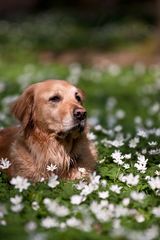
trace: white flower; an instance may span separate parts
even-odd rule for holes
[[[159,137],[160,135],[160,128],[157,128],[155,131],[155,135]]]
[[[89,117],[88,120],[89,125],[95,127],[93,126],[97,126],[95,125],[98,124],[99,120],[97,116],[93,117]],[[98,125],[98,126],[99,126],[100,125]]]
[[[86,196],[92,193],[92,192],[98,189],[98,188],[97,186],[95,190],[94,186],[92,184],[88,184],[90,185],[87,185],[83,188],[81,192],[81,196]]]
[[[100,175],[96,175],[96,172],[92,173],[94,174],[90,174],[90,182],[89,184],[83,183],[85,182],[80,181],[80,183],[75,185],[78,190],[82,190],[80,194],[82,196],[86,196],[88,195],[99,188],[100,180]]]
[[[48,228],[58,227],[59,224],[58,223],[56,219],[52,217],[45,217],[47,218],[43,218],[41,221],[41,226],[45,228],[50,229]]]
[[[33,201],[32,204],[32,209],[36,211],[40,208],[40,207],[37,201]]]
[[[101,183],[102,187],[106,187],[107,183],[108,182],[104,179],[100,181],[102,182]]]
[[[150,180],[151,178],[152,177],[147,175],[145,178],[145,180]]]
[[[5,89],[6,88],[6,84],[4,82],[0,82],[0,92],[3,92]]]
[[[101,164],[105,162],[105,158],[104,158],[100,160],[99,159],[99,164]]]
[[[99,204],[101,207],[102,208],[107,208],[108,206],[108,209],[111,205],[110,206],[108,200],[104,199],[106,200],[101,200]]]
[[[79,227],[81,225],[81,221],[74,217],[70,217],[72,218],[67,219],[66,224],[70,227]]]
[[[119,194],[120,194],[122,187],[121,187],[117,185],[111,185],[110,189],[111,191],[116,193]]]
[[[88,185],[87,185],[82,189],[81,194],[82,196],[86,196],[90,194],[94,191],[98,189],[98,185],[94,185],[91,183]]]
[[[113,222],[113,227],[114,231],[115,229],[119,230],[121,227],[120,219],[114,219]]]
[[[9,160],[6,158],[1,158],[0,161],[0,168],[3,169],[8,169],[9,168],[11,164]]]
[[[114,210],[114,214],[116,218],[118,218],[122,216],[126,216],[129,215],[129,209],[121,205],[116,205]]]
[[[93,132],[91,132],[87,134],[87,138],[92,141],[95,141],[97,137],[96,136]]]
[[[22,190],[27,190],[30,185],[31,184],[27,181],[29,180],[25,178],[20,176],[19,176],[12,178],[10,182],[13,186],[14,184],[16,189],[19,189],[20,192],[24,191]]]
[[[126,163],[122,166],[126,169],[129,169],[130,167],[130,165]]]
[[[155,173],[157,176],[160,176],[160,171],[156,170]]]
[[[79,183],[75,184],[76,189],[79,190],[83,190],[81,189],[85,188],[86,184],[86,182],[85,182],[81,180],[80,179]]]
[[[52,163],[49,165],[47,165],[47,171],[49,171],[54,172],[57,168],[57,166],[52,164]]]
[[[143,129],[138,129],[137,136],[139,136],[143,138],[148,138],[148,136],[147,132]]]
[[[122,204],[125,206],[128,206],[130,202],[130,199],[129,198],[125,198],[122,200]]]
[[[7,225],[7,222],[3,219],[1,220],[0,221],[0,225],[5,226]]]
[[[131,148],[135,148],[139,142],[139,138],[136,137],[132,139],[129,141],[129,147]]]
[[[125,154],[124,157],[126,159],[131,159],[131,153],[129,154]]]
[[[119,132],[122,131],[122,126],[120,125],[116,125],[118,126],[115,126],[114,130],[115,132]]]
[[[149,151],[149,154],[152,155],[159,155],[160,153],[160,149],[156,148],[158,149],[153,149]]]
[[[90,209],[91,211],[96,217],[100,222],[105,222],[109,220],[113,215],[113,213],[114,209],[113,204],[110,204],[109,206],[108,201],[104,200],[102,200],[99,204],[95,201],[92,202],[90,206]]]
[[[64,217],[68,215],[69,213],[69,209],[66,207],[62,205],[58,205],[56,210],[55,215],[57,215],[59,217]]]
[[[104,199],[105,199],[109,197],[109,192],[108,191],[104,191],[102,192],[98,192],[99,198]]]
[[[135,218],[138,223],[141,223],[145,221],[145,219],[143,215],[138,213],[138,214],[135,215]]]
[[[147,149],[145,148],[141,150],[142,155],[143,154],[146,154],[147,153]]]
[[[50,213],[54,213],[53,214],[58,216],[59,217],[64,217],[68,215],[69,213],[69,212],[68,208],[62,205],[59,205],[56,201],[49,198],[45,198],[44,201],[43,201],[47,209]]]
[[[156,102],[150,107],[149,112],[152,116],[153,115],[159,112],[160,108],[160,106],[159,102]]]
[[[124,162],[121,160],[125,157],[123,157],[121,152],[119,150],[115,150],[111,155],[111,156],[113,159],[113,161],[119,165],[123,165]]]
[[[53,176],[49,178],[48,185],[49,187],[54,188],[59,184],[59,181],[57,181],[58,177],[57,175],[53,175]]]
[[[100,180],[100,175],[96,175],[96,172],[93,172],[93,174],[90,174],[90,183],[88,184],[89,185],[85,184],[80,194],[82,196],[86,196],[93,192],[94,191],[95,191],[99,188]]]
[[[13,198],[10,198],[10,200],[13,205],[12,204],[11,209],[13,212],[17,212],[17,213],[21,211],[22,210],[24,206],[21,202],[22,202],[22,196],[17,195]]]
[[[114,109],[117,103],[117,99],[114,97],[109,97],[106,103],[106,107],[109,111],[110,110]],[[99,126],[99,125],[98,124],[98,126]]]
[[[142,118],[140,116],[136,116],[134,119],[134,123],[137,125],[141,125],[142,123]]]
[[[32,231],[33,231],[37,228],[37,224],[33,221],[28,222],[25,226],[25,230],[29,233]]]
[[[157,144],[157,142],[155,141],[151,141],[153,142],[149,142],[147,143],[151,146],[156,146]]]
[[[118,109],[115,114],[116,118],[119,119],[123,119],[125,117],[125,113],[124,110],[120,109]]]
[[[154,215],[159,218],[160,218],[160,206],[156,207],[155,206],[152,210],[153,215]]]
[[[61,230],[62,228],[62,230],[66,229],[66,223],[62,222],[61,222],[59,226]]]
[[[60,205],[54,200],[47,198],[45,198],[44,201],[43,201],[46,207],[49,212],[54,214],[58,216],[59,217],[64,217],[68,215],[69,213],[69,212],[68,208],[62,205]]]
[[[126,175],[121,174],[119,177],[119,180],[128,184],[129,185],[136,186],[138,184],[139,180],[139,175],[134,176],[131,172],[130,174]]]
[[[150,186],[152,190],[156,190],[154,189],[160,190],[160,177],[158,176],[154,177],[156,178],[151,177],[148,181],[148,183]]]
[[[24,208],[24,206],[21,202],[20,204],[12,205],[11,208],[12,211],[18,213]]]
[[[107,140],[106,143],[107,144],[115,147],[118,148],[124,145],[124,139],[122,138],[118,138],[118,136],[115,140],[111,141],[112,140]],[[106,144],[106,146],[107,146],[107,145]]]
[[[117,148],[118,148],[124,145],[124,139],[125,141],[123,134],[121,133],[117,133],[114,140],[107,140],[106,138],[102,140],[102,142],[106,147],[110,146],[108,147],[113,146]],[[113,131],[112,133],[109,134],[108,132],[107,135],[109,135],[113,136]]]
[[[73,197],[72,195],[70,199],[72,204],[77,205],[81,204],[86,198],[85,196],[79,195],[73,195]]]
[[[5,205],[4,205],[0,203],[0,219],[4,217],[5,214],[6,216],[7,212]]]
[[[144,192],[142,192],[132,191],[130,195],[133,200],[138,201],[142,201],[145,197],[146,196]]]
[[[138,155],[138,159],[137,163],[134,164],[134,165],[137,169],[139,171],[142,173],[145,173],[147,169],[146,164],[147,166],[148,159],[145,159],[145,156],[140,154]]]
[[[152,127],[154,123],[152,119],[149,118],[145,120],[145,123],[148,128],[151,128]]]
[[[97,131],[102,131],[103,129],[101,125],[97,124],[98,125],[95,125],[94,129]]]
[[[90,174],[90,181],[92,185],[99,185],[101,176],[100,175],[96,175],[96,172],[93,172],[93,174]]]
[[[22,201],[22,196],[16,195],[15,196],[15,197],[10,198],[11,203],[15,205],[17,205],[21,203]]]
[[[108,65],[108,69],[107,69],[109,74],[112,76],[118,76],[121,72],[121,67],[119,65],[111,63],[111,64]]]

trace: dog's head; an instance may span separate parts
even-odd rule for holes
[[[84,96],[81,90],[77,88],[69,83],[65,81],[59,80],[49,80],[34,84],[28,87],[12,106],[12,112],[15,116],[21,122],[24,129],[33,129],[36,127],[43,131],[50,133],[54,133],[58,136],[63,138],[69,134],[76,134],[81,132],[85,129],[86,123],[86,111],[83,105]]]

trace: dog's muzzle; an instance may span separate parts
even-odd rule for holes
[[[73,122],[72,126],[68,129],[64,131],[62,131],[58,133],[58,137],[63,138],[64,138],[68,135],[74,133],[72,134],[77,133],[75,134],[82,133],[84,130],[86,125],[87,113],[85,109],[81,108],[75,108],[73,112]]]
[[[75,125],[75,131],[76,129],[79,130],[81,133],[84,129],[86,124],[87,113],[85,109],[83,108],[75,108],[73,111],[73,117]]]
[[[86,119],[87,115],[87,113],[85,109],[81,108],[75,108],[73,112],[73,116],[75,121],[84,121]]]

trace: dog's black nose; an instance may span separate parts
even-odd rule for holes
[[[73,115],[75,119],[75,120],[79,120],[82,121],[80,120],[85,120],[87,115],[87,113],[84,109],[80,108],[76,108],[75,110],[74,108]]]

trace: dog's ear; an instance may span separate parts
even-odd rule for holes
[[[33,120],[33,116],[34,100],[34,86],[32,85],[26,89],[19,98],[15,101],[11,107],[11,111],[16,118],[21,122],[24,129],[29,126],[31,128],[33,128],[33,124],[34,124]]]

